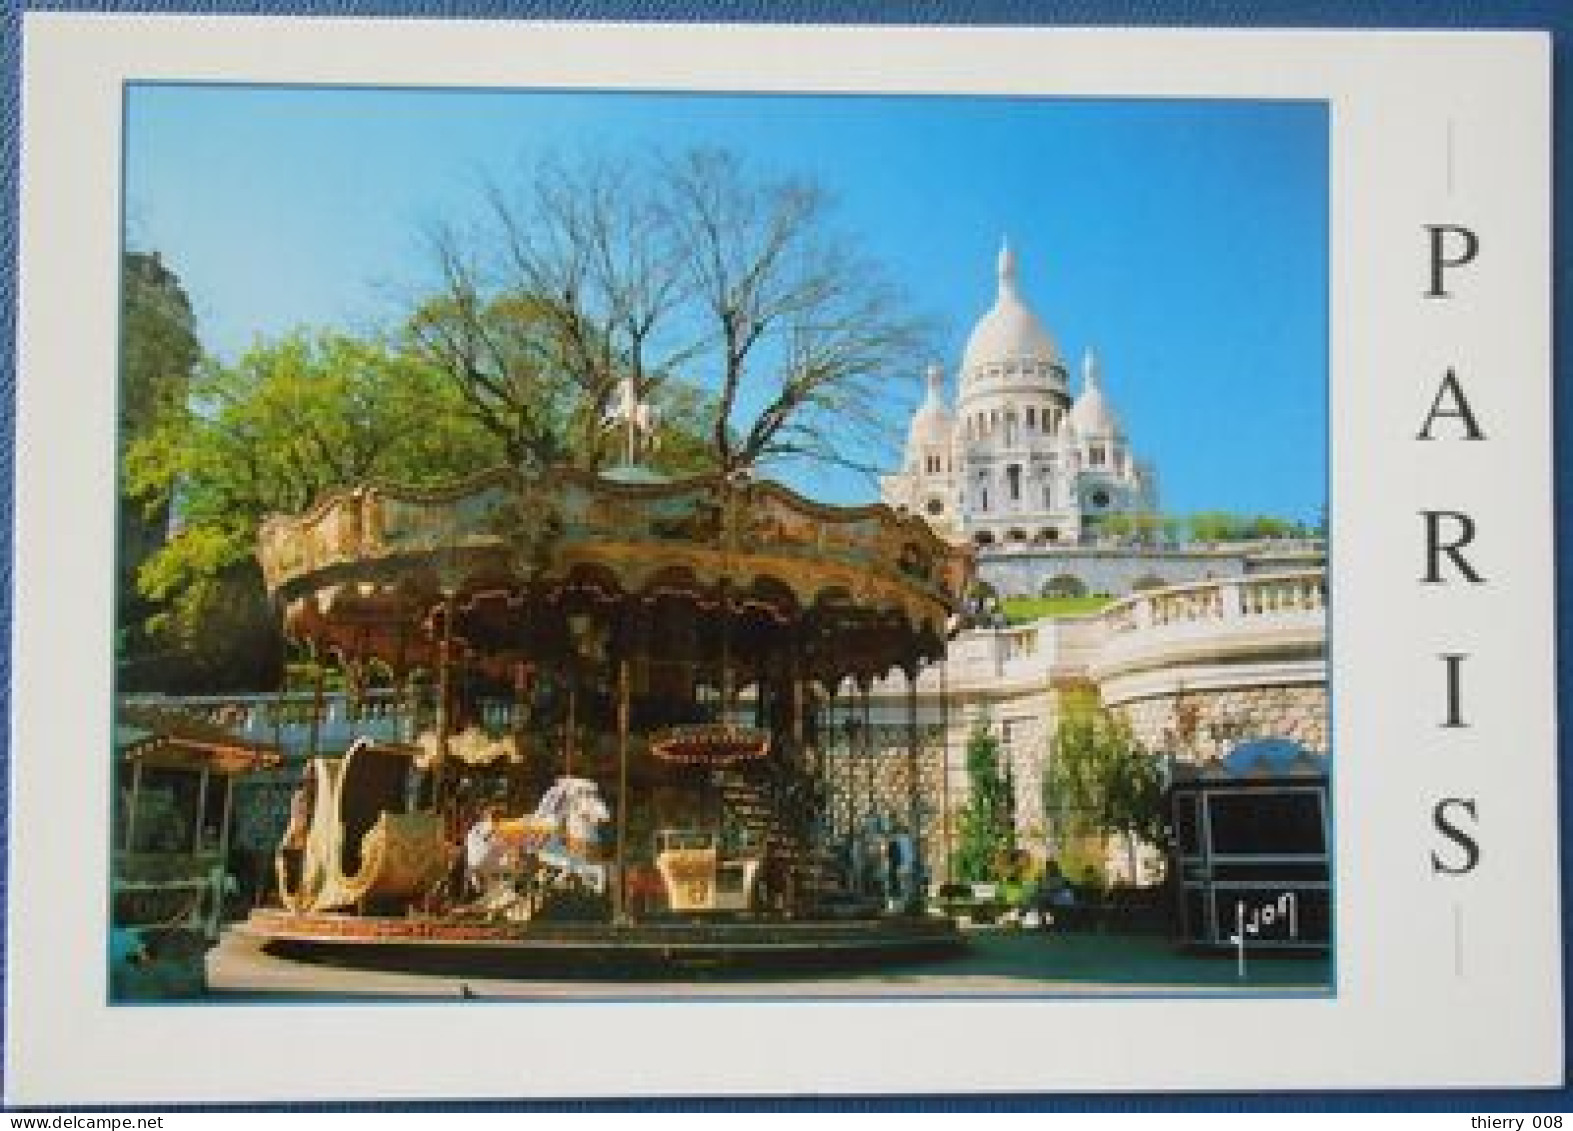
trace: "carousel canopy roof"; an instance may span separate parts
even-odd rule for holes
[[[526,660],[605,646],[609,632],[627,644],[639,623],[643,650],[708,663],[728,648],[753,657],[797,647],[820,678],[880,674],[942,655],[944,625],[971,577],[971,553],[941,540],[917,517],[900,515],[884,505],[832,508],[772,483],[707,477],[673,481],[623,474],[610,478],[559,467],[537,475],[502,469],[448,489],[426,491],[371,484],[334,493],[300,516],[272,516],[259,531],[259,555],[268,589],[284,607],[287,632],[350,656],[376,657],[397,668],[431,664],[443,608],[454,612],[453,633],[470,658]]]

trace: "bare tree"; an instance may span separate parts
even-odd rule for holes
[[[690,364],[698,349],[691,336],[672,332],[691,293],[675,229],[633,167],[589,159],[571,167],[554,160],[545,163],[517,201],[494,184],[487,190],[492,214],[502,236],[503,271],[510,287],[522,293],[550,297],[546,304],[560,348],[559,362],[583,400],[573,425],[576,451],[599,452],[598,432],[621,382],[631,380],[637,397],[653,397],[661,383]]]
[[[826,194],[810,182],[754,180],[731,153],[702,151],[638,163],[545,163],[514,196],[493,183],[487,190],[489,225],[481,241],[493,258],[462,248],[449,232],[434,242],[444,287],[431,316],[413,326],[419,344],[460,382],[483,422],[504,438],[514,459],[538,464],[566,457],[595,467],[611,448],[602,441],[603,421],[622,382],[630,381],[639,398],[686,406],[687,424],[709,435],[710,465],[728,475],[781,459],[803,458],[870,470],[870,442],[879,432],[890,379],[913,372],[923,333],[878,271],[828,231]]]
[[[889,401],[885,383],[899,373],[910,373],[923,337],[920,323],[900,312],[898,298],[874,265],[861,260],[826,229],[827,198],[818,186],[805,181],[752,182],[732,154],[700,150],[665,164],[662,187],[695,286],[697,303],[714,332],[709,357],[718,394],[712,434],[719,467],[728,473],[784,458],[800,457],[868,470],[867,447],[881,427],[880,407]]]

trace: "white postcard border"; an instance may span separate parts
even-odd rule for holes
[[[10,1104],[354,1098],[1489,1086],[1560,1084],[1564,1067],[1556,798],[1551,469],[1549,37],[1538,34],[651,26],[30,14],[24,18],[10,867],[5,1076]],[[122,83],[181,81],[1295,99],[1327,100],[1331,110],[1332,627],[1337,895],[1336,995],[1308,1000],[957,1000],[953,1001],[106,1006],[104,958],[107,831]],[[1423,509],[1474,514],[1483,585],[1421,585]],[[1479,233],[1482,252],[1454,302],[1425,301],[1427,223],[1463,223]],[[1436,800],[1474,799],[1483,864],[1467,878],[1434,873]],[[1447,367],[1458,371],[1488,440],[1414,440]],[[1440,730],[1442,652],[1469,652],[1470,728]]]

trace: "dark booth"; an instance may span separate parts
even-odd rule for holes
[[[1178,925],[1182,942],[1199,947],[1231,946],[1242,929],[1253,947],[1326,949],[1331,938],[1331,871],[1327,758],[1286,739],[1255,739],[1236,746],[1225,758],[1202,764],[1171,762],[1168,798],[1175,844],[1172,875],[1177,877]]]

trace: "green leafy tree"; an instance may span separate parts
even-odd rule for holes
[[[1268,515],[1255,515],[1244,524],[1244,533],[1247,538],[1268,539],[1285,538],[1295,536],[1298,531],[1297,524],[1290,520]]]
[[[144,626],[169,662],[159,666],[157,682],[168,689],[264,686],[277,679],[278,640],[275,614],[267,607],[255,558],[257,525],[269,512],[300,512],[328,489],[377,478],[416,486],[447,482],[502,461],[499,445],[467,412],[448,382],[417,358],[343,335],[300,333],[254,348],[233,365],[207,364],[192,383],[187,407],[134,439],[125,453],[124,478],[128,494],[148,508],[176,499],[172,535],[138,569],[137,589],[156,609]]]
[[[1132,534],[1140,542],[1150,545],[1156,540],[1162,528],[1162,519],[1156,512],[1148,511],[1139,511],[1130,516]]]
[[[1063,714],[1052,736],[1048,763],[1043,776],[1045,810],[1065,834],[1092,833],[1125,838],[1132,874],[1136,875],[1136,847],[1139,841],[1163,847],[1169,834],[1163,803],[1163,778],[1158,760],[1139,747],[1127,723],[1101,708],[1091,694],[1067,697]]]
[[[1132,515],[1117,512],[1103,516],[1098,522],[1098,532],[1108,537],[1118,539],[1123,539],[1131,535],[1135,529]]]
[[[1239,521],[1235,516],[1222,511],[1203,511],[1190,514],[1186,519],[1191,541],[1209,543],[1230,541],[1239,536]]]
[[[965,754],[969,786],[968,801],[959,816],[959,840],[956,863],[958,874],[965,880],[985,880],[997,877],[999,862],[1010,859],[1015,848],[1010,786],[1006,773],[1002,771],[999,740],[990,733],[986,724],[980,724],[970,735]]]
[[[675,475],[695,475],[715,470],[716,465],[707,425],[714,412],[714,398],[707,391],[675,379],[664,383],[658,390],[656,405],[660,422],[653,447],[644,458],[656,470]]]
[[[1305,536],[1308,531],[1303,523],[1270,515],[1243,515],[1220,511],[1205,511],[1188,515],[1185,521],[1192,540],[1199,542],[1219,542],[1270,539]]]

